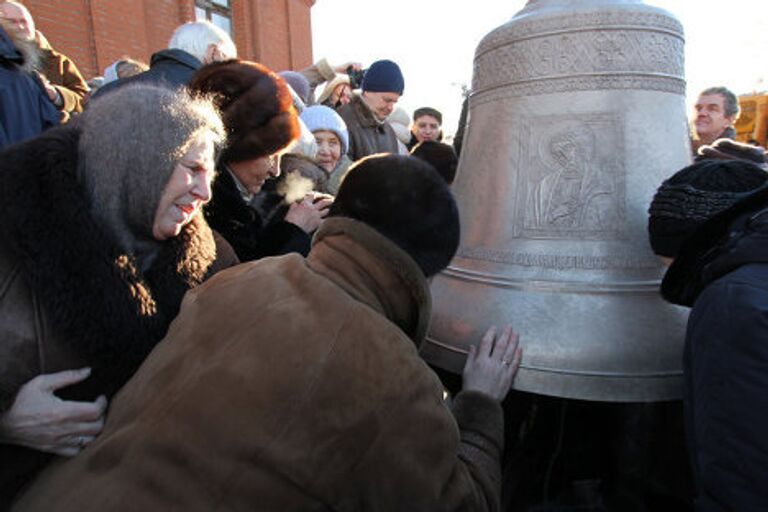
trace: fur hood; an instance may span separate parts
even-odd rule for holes
[[[217,246],[212,232],[201,215],[183,229],[179,236],[164,243],[150,269],[142,274],[131,254],[122,253],[113,239],[100,228],[90,213],[91,209],[76,175],[80,133],[76,123],[50,130],[38,138],[9,149],[0,155],[0,200],[3,210],[0,220],[1,247],[19,261],[57,337],[93,367],[93,376],[103,392],[115,391],[131,375],[153,347],[164,335],[171,320],[176,316],[184,293],[217,270]]]

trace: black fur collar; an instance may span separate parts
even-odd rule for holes
[[[94,368],[94,375],[103,392],[116,391],[131,375],[153,347],[164,335],[171,320],[176,316],[184,293],[204,280],[216,258],[216,245],[210,229],[200,215],[175,238],[164,243],[151,268],[145,273],[140,272],[132,256],[121,253],[109,234],[100,229],[90,214],[86,198],[76,178],[79,132],[76,126],[54,128],[36,139],[10,148],[0,155],[0,241],[19,259],[51,322],[55,337],[75,350]]]
[[[741,266],[749,263],[768,262],[768,186],[763,186],[702,224],[685,243],[664,277],[661,288],[662,295],[666,300],[675,304],[691,307],[699,295],[708,284]]]

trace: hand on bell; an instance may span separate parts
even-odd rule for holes
[[[522,355],[518,334],[514,332],[511,326],[506,326],[498,335],[496,326],[491,326],[484,335],[478,347],[470,345],[469,352],[463,373],[463,391],[477,391],[490,396],[496,400],[502,401],[511,387],[519,367]]]

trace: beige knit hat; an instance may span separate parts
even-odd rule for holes
[[[350,84],[349,76],[345,74],[337,74],[332,80],[328,82],[320,95],[317,100],[317,104],[323,104],[331,95],[337,86],[341,84]]]

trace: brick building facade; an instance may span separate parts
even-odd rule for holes
[[[148,63],[152,53],[166,47],[173,30],[182,23],[208,17],[221,26],[229,26],[241,58],[258,61],[276,70],[299,69],[312,63],[310,10],[315,0],[59,0],[22,0],[32,14],[38,28],[49,40],[53,47],[72,58],[87,79],[102,74],[104,68],[125,55]]]

